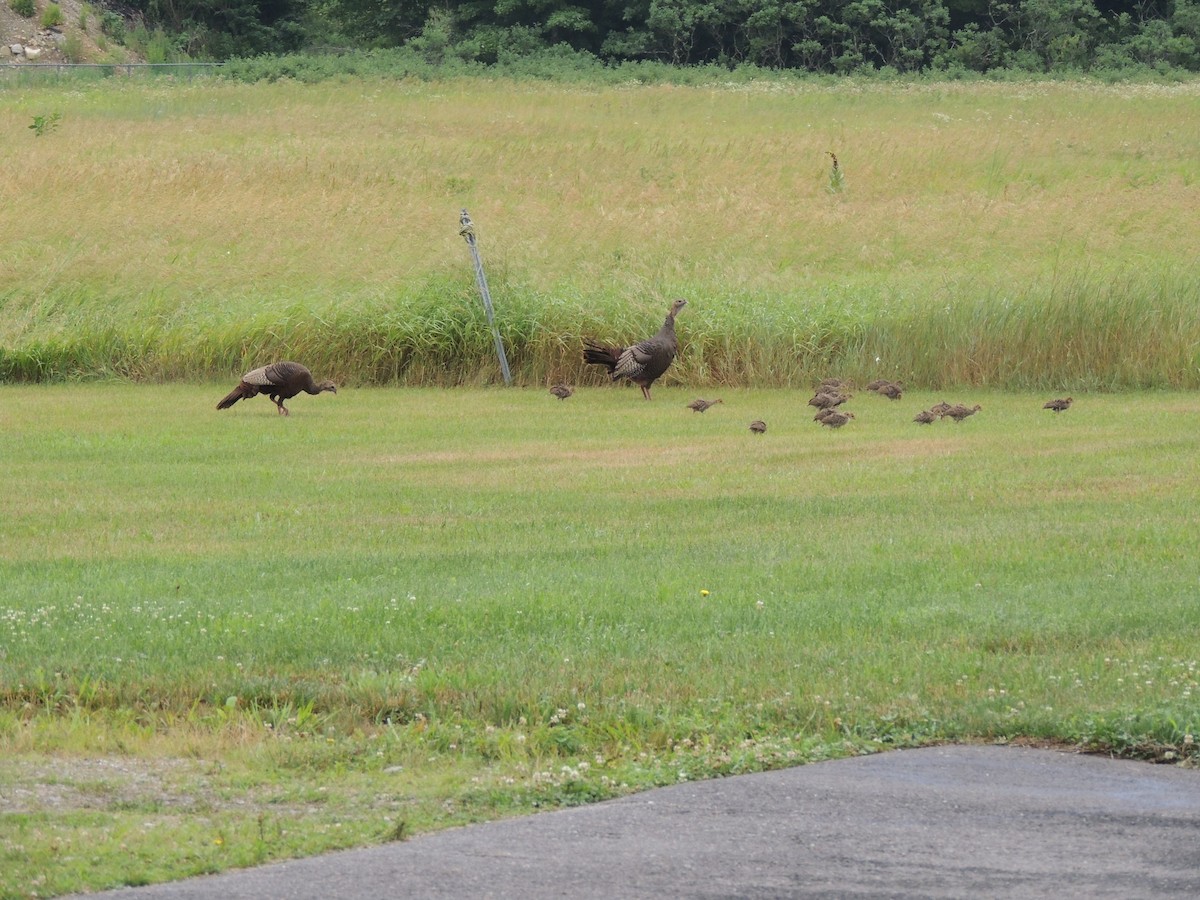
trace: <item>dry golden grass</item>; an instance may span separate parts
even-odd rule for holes
[[[473,80],[447,83],[237,84],[140,85],[0,94],[0,128],[20,137],[33,111],[62,111],[61,128],[39,139],[13,141],[4,191],[10,210],[0,227],[11,277],[26,295],[66,280],[97,284],[119,280],[124,292],[293,301],[296,289],[330,303],[392,289],[398,282],[461,266],[465,253],[455,230],[459,205],[471,208],[490,262],[548,290],[570,285],[585,294],[613,277],[631,293],[678,281],[789,293],[836,279],[975,276],[982,270],[1028,280],[1056,266],[1131,264],[1145,258],[1186,260],[1196,249],[1194,211],[1200,203],[1200,119],[1191,114],[1200,86],[1001,85],[861,86],[852,82],[789,91],[661,87],[580,89]],[[838,152],[848,181],[842,196],[827,194],[829,149]]]

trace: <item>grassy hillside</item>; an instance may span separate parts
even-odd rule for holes
[[[686,351],[670,379],[694,385],[806,385],[815,374],[890,375],[920,386],[1109,388],[1200,385],[1200,246],[1193,212],[1200,206],[1200,119],[1192,115],[1200,85],[771,83],[762,85],[567,87],[534,82],[463,80],[438,82],[112,84],[0,91],[0,127],[11,137],[1,186],[0,377],[25,380],[120,375],[143,380],[224,376],[279,355],[297,357],[347,383],[482,383],[496,380],[490,342],[457,223],[460,206],[473,215],[515,372],[523,384],[584,377],[576,353],[580,335],[619,339],[649,334],[675,294],[692,301],[679,324]],[[839,156],[845,183],[834,190],[828,150]],[[39,137],[30,122],[56,113],[62,118]]]

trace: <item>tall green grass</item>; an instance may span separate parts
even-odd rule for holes
[[[17,213],[0,220],[4,268],[0,296],[0,376],[10,381],[117,376],[146,379],[227,377],[277,355],[296,357],[351,384],[482,384],[497,377],[464,243],[457,235],[458,208],[470,207],[516,375],[523,385],[583,377],[577,351],[581,336],[627,341],[653,332],[674,295],[692,301],[679,323],[686,350],[672,376],[689,384],[796,385],[829,366],[864,374],[875,367],[915,385],[1118,387],[1195,386],[1197,268],[1195,83],[1169,85],[888,83],[776,81],[667,85],[551,84],[519,79],[390,80],[366,77],[335,82],[123,84],[0,91],[0,127],[16,136],[0,198]],[[43,138],[24,137],[31,116],[62,112],[60,128]],[[838,152],[848,187],[836,196],[827,191],[829,150]]]
[[[744,294],[694,300],[678,320],[682,354],[664,381],[698,388],[743,385],[802,387],[834,371],[864,382],[882,374],[929,390],[957,385],[1022,390],[1034,388],[1105,390],[1200,387],[1200,274],[1177,271],[1109,278],[1078,275],[1042,289],[946,285],[926,296],[866,290],[787,303]],[[160,381],[239,373],[270,359],[292,357],[349,384],[462,385],[500,381],[492,338],[473,286],[465,277],[423,284],[421,292],[364,305],[336,306],[318,314],[301,303],[262,308],[236,320],[155,316],[124,326],[112,322],[105,303],[86,293],[54,305],[73,324],[69,332],[0,350],[0,379],[17,382],[110,377]],[[526,288],[505,288],[498,319],[517,383],[533,385],[562,380],[600,383],[602,374],[583,365],[579,348],[584,337],[620,342],[652,333],[665,313],[663,306],[644,301],[632,306],[621,298],[548,295]]]

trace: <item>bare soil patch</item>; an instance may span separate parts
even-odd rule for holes
[[[81,62],[116,62],[137,61],[135,56],[126,48],[110,38],[106,38],[100,30],[100,17],[105,8],[95,3],[85,3],[81,0],[57,0],[63,15],[63,23],[55,29],[41,28],[42,15],[51,0],[35,0],[36,11],[34,17],[26,18],[13,11],[8,0],[0,0],[0,63],[18,65]],[[65,42],[69,36],[78,36],[83,59],[69,60],[64,50]],[[40,51],[36,59],[29,59],[23,54],[14,55],[10,48],[16,44]],[[86,19],[83,14],[85,5],[87,9]]]

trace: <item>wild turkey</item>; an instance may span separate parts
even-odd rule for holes
[[[899,400],[902,396],[902,389],[897,383],[888,383],[878,388],[877,393],[886,397],[891,400]]]
[[[835,392],[843,388],[849,387],[848,383],[841,378],[826,378],[821,380],[817,387],[816,393],[827,392]]]
[[[944,401],[942,401],[934,405],[929,409],[932,413],[940,418],[945,416],[954,407]]]
[[[835,428],[839,428],[845,425],[849,421],[855,418],[854,414],[850,412],[839,412],[835,410],[829,410],[820,421],[820,425]]]
[[[291,415],[282,402],[295,396],[302,391],[314,395],[327,391],[337,393],[336,385],[330,380],[315,383],[309,369],[301,364],[289,361],[282,361],[255,369],[245,374],[238,385],[216,405],[218,410],[229,408],[238,401],[262,394],[267,395],[277,406],[279,415]]]
[[[914,417],[913,421],[920,424],[930,424],[938,419],[938,415],[931,410],[925,410],[920,412]]]
[[[765,433],[767,429],[766,423],[761,420],[752,421],[749,426],[750,431],[757,434]]]
[[[810,398],[807,404],[818,409],[831,409],[846,402],[851,396],[837,392],[833,392],[821,391]]]
[[[583,358],[586,363],[605,366],[609,371],[613,381],[623,377],[639,385],[646,400],[651,399],[650,388],[654,381],[664,374],[671,364],[678,350],[678,344],[675,332],[675,317],[687,302],[683,299],[675,299],[662,326],[654,336],[627,347],[602,345],[586,340]]]
[[[1069,408],[1073,402],[1073,398],[1068,397],[1066,398],[1058,398],[1048,402],[1043,405],[1043,409],[1049,409],[1055,412],[1056,414]]]
[[[561,401],[564,400],[573,395],[573,388],[566,384],[557,384],[549,389],[550,393]]]
[[[853,415],[844,410],[839,410],[834,408],[822,409],[813,417],[813,421],[820,423],[823,423],[825,419],[832,415],[847,415],[853,418]]]
[[[981,410],[981,406],[977,404],[973,407],[968,407],[962,404],[956,404],[947,411],[944,415],[949,417],[960,423],[966,418]]]
[[[868,391],[875,392],[885,385],[892,383],[886,379],[875,379],[867,384],[865,389]]]
[[[723,402],[722,398],[711,401],[700,399],[696,399],[686,407],[698,413],[703,413],[709,408],[715,405]]]

